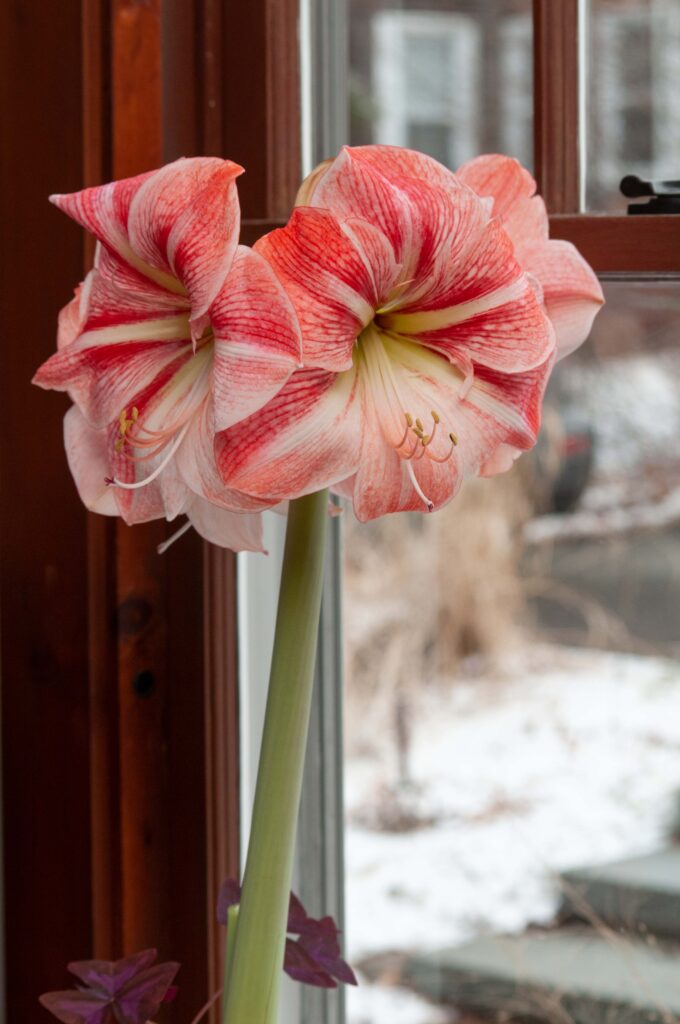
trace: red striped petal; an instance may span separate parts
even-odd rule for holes
[[[553,324],[556,334],[558,359],[564,358],[580,345],[589,335],[594,318],[604,302],[604,297],[600,283],[589,265],[572,244],[561,240],[551,240],[539,247],[525,248],[524,261],[527,268],[540,281],[547,313]]]
[[[542,197],[535,195],[536,181],[515,159],[497,155],[485,155],[460,167],[456,174],[480,195],[493,198],[493,215],[500,218],[514,245],[517,257],[523,268],[535,276],[542,287],[547,312],[555,328],[558,358],[562,358],[581,344],[589,334],[593,319],[604,300],[602,289],[593,270],[570,243],[548,239],[548,218]]]
[[[131,247],[145,263],[169,272],[181,282],[191,298],[192,320],[200,321],[219,290],[230,267],[238,242],[240,215],[235,180],[244,170],[230,161],[205,157],[179,160],[159,170],[142,184],[130,205],[128,227]]]
[[[141,274],[170,292],[190,296],[193,321],[199,324],[219,289],[229,268],[237,245],[240,219],[235,179],[243,171],[238,165],[216,158],[193,158],[179,160],[156,171],[72,194],[51,196],[54,203],[95,235],[104,246]]]
[[[329,211],[297,208],[285,228],[275,230],[257,242],[255,248],[270,263],[293,303],[301,328],[305,363],[331,370],[343,370],[350,368],[352,348],[359,333],[372,318],[376,301],[373,269],[369,272],[360,252],[335,217]]]
[[[206,540],[219,546],[235,551],[245,551],[264,552],[262,518],[261,514],[241,514],[229,511],[196,497],[187,511],[188,517],[196,531]]]
[[[245,418],[267,403],[280,389],[301,360],[301,341],[299,324],[290,301],[264,256],[240,245],[228,276],[210,310],[210,317],[215,340],[213,377],[215,420],[215,430],[223,430]]]
[[[217,437],[216,448],[218,469],[227,486],[269,499],[285,499],[316,491],[352,474],[357,469],[361,441],[360,416],[357,398],[356,375],[353,371],[335,375],[322,370],[305,369],[295,373],[281,391],[264,409]]]

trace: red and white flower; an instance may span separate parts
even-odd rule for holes
[[[186,513],[203,537],[233,548],[261,548],[258,510],[273,503],[226,488],[217,472],[214,457],[214,437],[259,408],[277,392],[300,362],[300,331],[290,302],[264,257],[238,244],[240,217],[235,180],[242,170],[237,164],[213,158],[181,159],[159,170],[70,195],[52,197],[55,204],[98,237],[95,266],[59,317],[58,350],[36,373],[36,384],[68,392],[76,405],[65,416],[65,440],[70,466],[85,504],[94,511],[122,516],[129,524]]]
[[[535,444],[544,388],[555,357],[555,333],[534,276],[526,273],[500,217],[492,215],[491,203],[431,159],[405,149],[371,146],[343,150],[335,161],[320,166],[301,187],[298,206],[287,226],[266,236],[255,247],[269,261],[293,301],[302,330],[304,368],[295,374],[264,409],[221,435],[216,445],[219,470],[228,485],[268,500],[291,497],[331,485],[352,498],[357,516],[364,521],[398,510],[438,508],[451,499],[465,477],[490,470],[506,449],[526,450]]]

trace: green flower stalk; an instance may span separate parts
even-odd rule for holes
[[[271,673],[245,876],[229,976],[225,981],[223,1024],[276,1024],[283,964],[296,832],[312,696],[323,579],[329,493],[325,490],[290,502]]]

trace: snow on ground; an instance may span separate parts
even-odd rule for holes
[[[505,658],[502,674],[476,674],[472,665],[455,682],[422,688],[417,700],[410,758],[411,780],[407,786],[395,784],[389,735],[376,743],[375,723],[349,720],[348,729],[354,737],[366,729],[365,756],[349,755],[346,768],[347,948],[351,963],[380,951],[430,949],[457,944],[483,931],[519,931],[530,922],[549,922],[559,905],[555,874],[561,869],[633,855],[656,847],[667,833],[676,791],[680,789],[680,664],[658,658],[542,646]],[[439,1011],[406,993],[366,984],[349,993],[350,1024],[439,1024]],[[389,802],[401,804],[406,817],[424,824],[407,831],[386,831],[370,825],[384,818]]]

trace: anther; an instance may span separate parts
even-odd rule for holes
[[[454,447],[458,445],[458,439],[456,435],[452,432],[450,433],[449,434],[449,438],[454,446]]]

